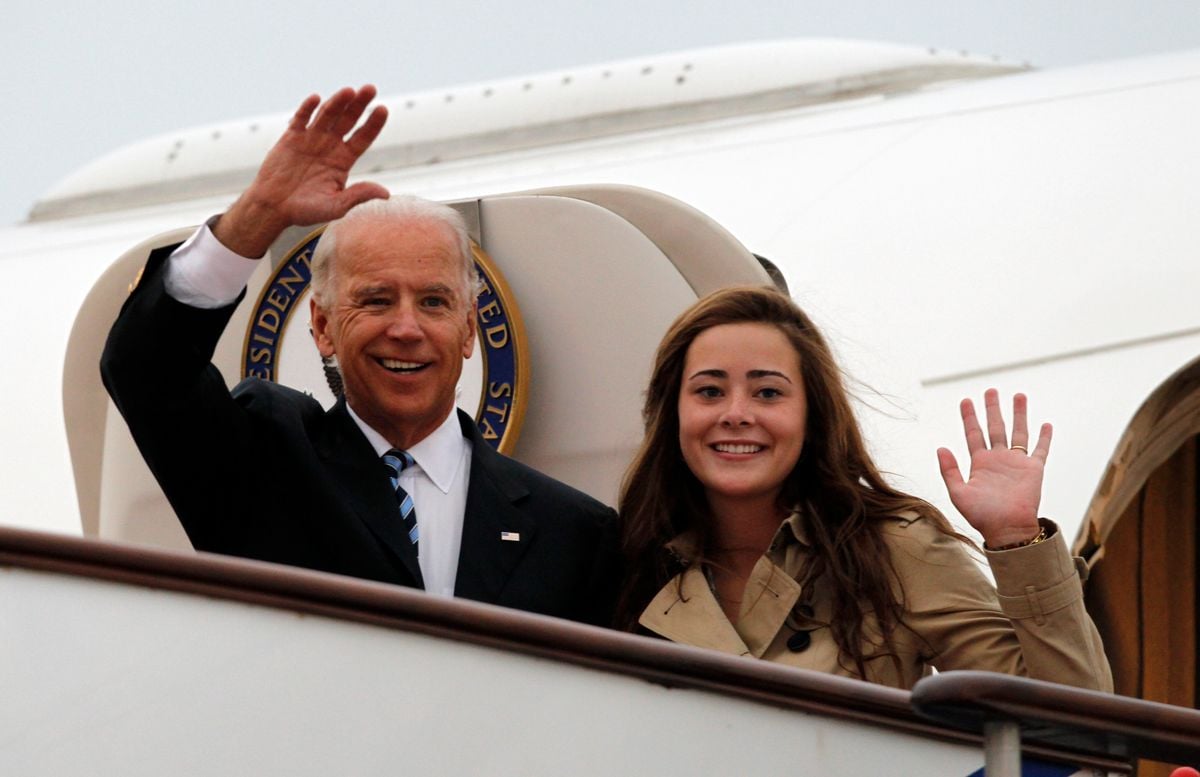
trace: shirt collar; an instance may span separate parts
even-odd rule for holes
[[[462,459],[464,439],[456,411],[452,410],[441,424],[429,435],[406,450],[413,457],[416,467],[423,471],[440,491],[448,493],[458,473]],[[382,456],[394,447],[378,432],[361,419],[347,403],[346,408],[351,418],[362,432],[378,456]]]

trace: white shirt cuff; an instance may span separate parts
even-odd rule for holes
[[[246,286],[260,260],[244,258],[225,247],[213,234],[207,222],[170,256],[164,279],[165,288],[169,296],[189,306],[205,309],[215,309],[232,303]]]

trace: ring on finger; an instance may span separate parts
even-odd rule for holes
[[[1009,450],[1018,450],[1028,455],[1028,451],[1026,447],[1021,445],[1012,445]]]

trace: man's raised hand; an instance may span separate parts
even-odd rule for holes
[[[368,85],[359,89],[343,88],[322,103],[317,95],[311,95],[302,102],[282,136],[268,153],[253,182],[217,223],[213,233],[221,243],[238,254],[250,258],[262,256],[283,230],[293,225],[309,225],[339,218],[355,205],[372,199],[389,197],[387,190],[378,184],[363,182],[347,187],[346,182],[351,168],[377,137],[388,117],[385,106],[376,106],[357,130],[353,129],[376,94],[375,86]]]

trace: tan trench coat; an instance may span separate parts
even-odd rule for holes
[[[997,583],[994,588],[962,542],[941,533],[931,522],[911,514],[885,520],[884,533],[900,583],[905,623],[893,636],[900,658],[900,673],[890,656],[867,661],[867,680],[908,690],[934,666],[940,671],[963,669],[996,671],[1111,692],[1112,676],[1098,632],[1084,608],[1081,583],[1082,565],[1070,556],[1058,528],[1046,521],[1050,536],[1039,544],[1006,551],[984,551]],[[780,528],[767,554],[759,559],[748,582],[737,624],[732,624],[724,614],[700,565],[694,564],[662,588],[640,616],[640,625],[672,641],[856,678],[852,663],[840,661],[829,627],[831,600],[818,582],[811,598],[812,617],[802,615],[800,579],[811,557],[798,513],[792,515]],[[694,540],[683,534],[669,545],[685,561],[695,557]],[[877,643],[879,632],[871,616],[863,626],[867,639]],[[800,650],[789,649],[788,642],[799,631],[809,631],[809,636],[792,643],[810,642]]]

